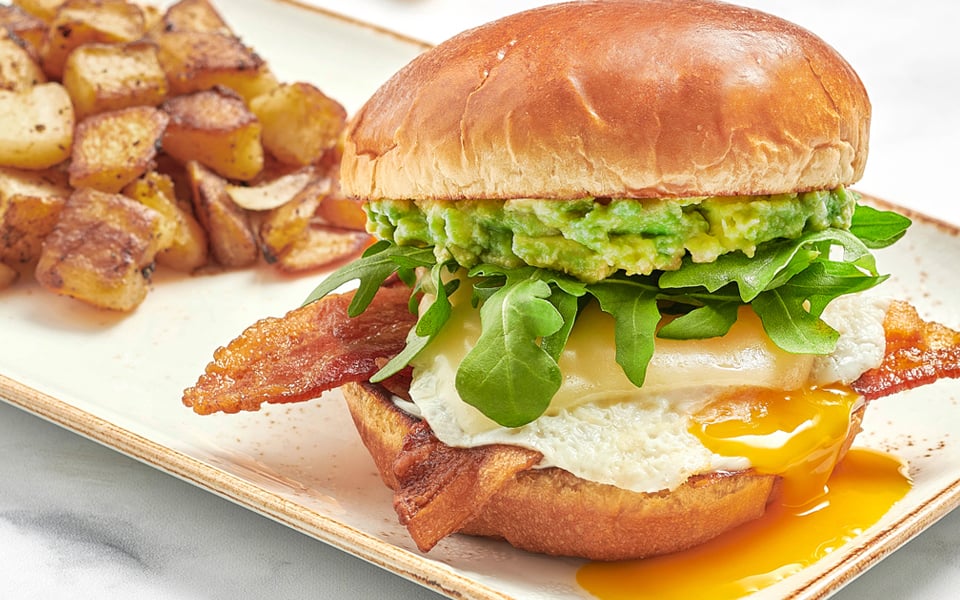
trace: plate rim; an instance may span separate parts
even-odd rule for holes
[[[0,372],[0,400],[72,432],[223,498],[408,580],[447,596],[483,600],[511,600],[514,596],[494,589],[478,579],[457,572],[441,562],[402,548],[300,504],[296,519],[283,510],[289,500],[244,478],[125,428],[68,402],[22,383]],[[948,514],[960,506],[960,473],[956,478],[900,518],[869,537],[847,545],[842,559],[790,591],[786,598],[813,600],[829,597]],[[299,0],[258,0],[265,5],[276,4],[288,6],[337,21],[347,26],[363,28],[424,50],[431,48],[434,44]],[[871,204],[894,210],[954,237],[960,236],[960,227],[941,219],[870,194],[862,193],[863,199]]]

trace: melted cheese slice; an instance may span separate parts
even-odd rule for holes
[[[834,302],[830,321],[842,333],[838,351],[850,356],[815,357],[785,353],[769,341],[753,311],[744,308],[732,330],[723,338],[689,341],[658,340],[642,389],[630,383],[616,362],[612,318],[595,307],[587,307],[576,323],[559,363],[564,381],[544,416],[520,428],[503,428],[460,399],[454,384],[456,367],[480,336],[479,312],[454,297],[453,315],[441,334],[414,360],[414,378],[409,394],[439,439],[450,446],[469,447],[503,442],[538,450],[545,456],[541,466],[559,466],[582,478],[644,493],[674,488],[695,474],[719,470],[738,470],[753,466],[749,452],[711,449],[701,441],[692,416],[738,387],[792,391],[822,380],[837,381],[874,366],[882,359],[884,302]]]

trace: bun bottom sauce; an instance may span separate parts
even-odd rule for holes
[[[585,564],[577,573],[578,584],[601,600],[624,600],[686,598],[715,599],[739,598],[774,584],[825,557],[877,522],[911,488],[902,463],[888,454],[852,448],[838,465],[837,460],[848,434],[851,413],[859,397],[843,388],[810,388],[789,393],[743,389],[713,403],[696,416],[691,431],[716,454],[748,457],[758,471],[782,475],[781,493],[761,518],[684,552],[632,561]]]

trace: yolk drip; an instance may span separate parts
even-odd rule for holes
[[[860,397],[850,390],[812,387],[788,392],[756,388],[742,388],[719,399],[694,416],[691,430],[709,450],[723,456],[739,456],[748,458],[757,472],[781,475],[783,483],[781,501],[790,506],[801,505],[823,494],[824,487],[838,459],[850,428],[851,412]]]
[[[772,585],[824,557],[878,521],[911,488],[901,462],[885,454],[858,449],[850,451],[833,472],[824,495],[802,506],[790,507],[775,503],[770,505],[765,515],[698,547],[674,554],[640,560],[608,563],[589,563],[578,570],[577,581],[584,589],[602,600],[683,599],[692,598],[716,600],[738,598]]]

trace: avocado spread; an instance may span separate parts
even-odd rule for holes
[[[433,246],[438,260],[454,259],[464,268],[487,262],[513,269],[524,264],[565,272],[587,282],[599,281],[619,270],[631,274],[648,274],[655,270],[676,270],[687,253],[694,262],[712,262],[722,254],[738,251],[752,257],[758,244],[780,238],[794,239],[804,233],[832,228],[849,229],[857,196],[841,187],[834,190],[761,196],[675,198],[657,199],[603,199],[585,198],[577,200],[522,199],[508,200],[378,200],[367,203],[368,229],[377,236],[403,246]]]

